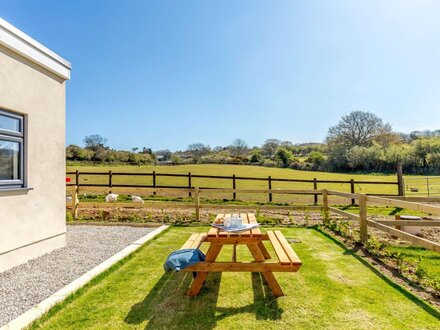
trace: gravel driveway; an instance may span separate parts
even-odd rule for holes
[[[0,272],[0,327],[17,317],[24,312],[49,296],[116,253],[134,241],[152,231],[155,228],[119,226],[67,226],[67,247],[59,249],[4,272]]]

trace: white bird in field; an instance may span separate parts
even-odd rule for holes
[[[108,194],[105,199],[106,202],[116,202],[119,195],[118,194],[110,193],[112,194]]]
[[[144,204],[144,200],[139,196],[134,196],[133,194],[132,199],[132,201],[136,203],[140,203]]]

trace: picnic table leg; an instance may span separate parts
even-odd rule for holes
[[[280,286],[275,277],[271,271],[262,272],[262,273],[271,290],[273,294],[276,298],[283,296],[284,296],[284,294]],[[248,247],[255,260],[255,261],[259,261],[264,262],[265,258],[263,253],[258,245],[259,244],[247,244]]]
[[[271,259],[271,257],[269,253],[264,245],[264,244],[261,240],[257,245],[258,247],[262,253],[265,259]]]
[[[204,283],[207,277],[208,273],[209,272],[198,272],[197,275],[193,281],[187,293],[188,296],[197,296]],[[221,244],[211,244],[211,245],[208,250],[206,256],[206,262],[214,262],[219,254],[221,250],[222,246]]]

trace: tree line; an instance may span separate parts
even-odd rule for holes
[[[202,163],[225,164],[249,164],[307,170],[338,172],[366,172],[389,173],[395,171],[395,166],[401,163],[406,174],[440,174],[440,130],[415,131],[408,134],[393,131],[391,125],[372,113],[361,111],[354,111],[341,118],[337,124],[329,128],[326,139],[323,143],[311,143],[295,144],[277,139],[268,139],[260,146],[249,147],[244,139],[236,138],[229,146],[219,146],[212,148],[208,145],[199,142],[191,144],[183,151],[158,150],[154,151],[147,147],[134,147],[131,151],[111,149],[107,144],[107,139],[99,135],[91,135],[84,138],[84,147],[69,145],[66,149],[66,157],[68,162],[87,162],[149,164],[193,164]]]

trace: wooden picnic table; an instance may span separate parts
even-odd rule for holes
[[[198,248],[204,243],[209,244],[205,261],[186,268],[182,271],[197,273],[187,293],[190,296],[196,296],[202,287],[207,277],[210,272],[261,272],[276,298],[284,295],[282,290],[273,273],[274,272],[296,272],[300,267],[302,263],[294,251],[281,232],[277,230],[264,233],[261,232],[260,228],[256,228],[240,233],[234,233],[226,232],[216,228],[211,227],[207,233],[193,233],[182,247],[182,249],[193,248]],[[250,262],[238,262],[236,250],[238,245],[246,245],[252,255],[254,260]],[[220,262],[216,260],[221,250],[224,245],[233,245],[232,262]],[[250,224],[257,223],[254,213],[242,213],[240,214],[218,214],[216,220],[221,217],[225,218],[233,216],[240,216],[243,220],[243,224]],[[268,240],[272,245],[278,260],[276,261],[268,261],[271,256],[263,243]]]

